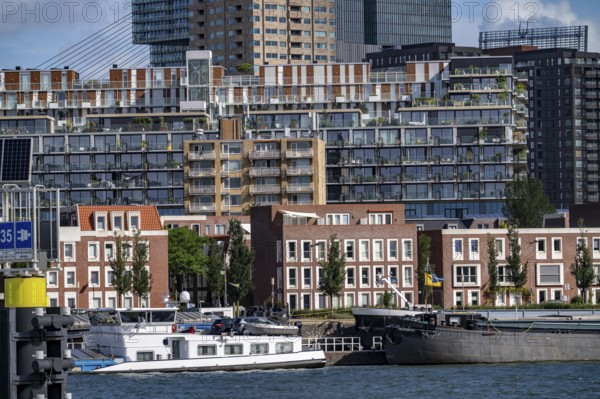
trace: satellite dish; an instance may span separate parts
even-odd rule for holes
[[[180,294],[180,302],[187,303],[189,302],[191,297],[190,298],[190,293],[187,291],[182,291]]]

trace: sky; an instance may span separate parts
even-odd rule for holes
[[[25,68],[33,68],[72,46],[130,12],[131,8],[129,0],[1,0],[0,5],[0,68],[13,69],[16,65]],[[478,46],[478,31],[518,29],[520,21],[529,21],[529,28],[576,25],[589,25],[589,51],[600,51],[600,40],[595,40],[600,34],[596,26],[600,20],[600,8],[597,0],[452,0],[453,28],[453,42],[459,45]]]

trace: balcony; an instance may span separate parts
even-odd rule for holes
[[[212,177],[216,176],[216,170],[213,168],[207,168],[203,169],[190,169],[189,172],[189,177]]]
[[[311,149],[291,149],[293,150],[288,150],[286,153],[286,157],[289,158],[312,158],[313,156],[313,150]]]
[[[249,156],[250,159],[266,159],[281,158],[281,151],[279,150],[268,150],[264,151],[250,151]]]
[[[249,173],[250,177],[276,177],[281,176],[281,169],[279,168],[270,168],[264,167],[266,168],[250,168]]]
[[[210,160],[215,159],[215,151],[203,151],[201,152],[189,152],[188,155],[188,160],[194,161],[201,160]]]
[[[309,184],[296,184],[288,185],[286,191],[287,189],[287,193],[312,193],[314,189],[313,188],[313,184],[311,183]]]
[[[313,175],[313,168],[309,167],[288,167],[286,173],[289,176]]]
[[[281,186],[277,185],[252,185],[248,188],[250,189],[250,194],[280,194],[281,192]]]
[[[189,194],[192,195],[213,194],[215,193],[215,186],[213,185],[207,185],[205,186],[190,186],[189,189]]]
[[[214,212],[216,209],[216,205],[213,203],[204,203],[196,204],[198,203],[194,203],[189,205],[189,211],[192,212]]]

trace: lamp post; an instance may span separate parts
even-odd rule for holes
[[[275,281],[275,277],[271,277],[271,309],[275,308],[274,307],[274,293]]]

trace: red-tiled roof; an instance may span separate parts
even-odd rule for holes
[[[94,220],[94,212],[107,212],[108,216],[107,218],[108,230],[112,230],[110,212],[124,212],[124,229],[129,230],[127,212],[139,212],[140,216],[141,230],[145,231],[150,230],[163,230],[163,228],[159,214],[156,206],[78,206],[78,214],[80,230],[83,231],[95,231]]]

